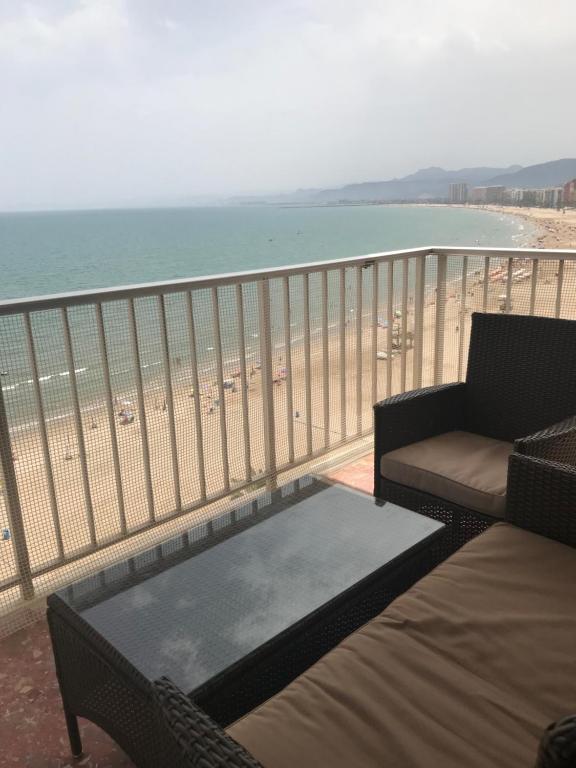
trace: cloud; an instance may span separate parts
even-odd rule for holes
[[[328,185],[404,174],[422,165],[523,164],[572,154],[576,107],[567,89],[566,78],[576,63],[572,34],[576,23],[576,6],[569,0],[558,0],[545,7],[535,0],[471,3],[452,0],[406,0],[402,3],[376,0],[355,4],[341,0],[224,0],[211,4],[185,0],[41,0],[22,4],[0,2],[0,87],[2,94],[0,142],[4,152],[0,208],[51,207],[182,201],[192,196]]]

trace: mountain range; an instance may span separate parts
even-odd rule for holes
[[[576,158],[566,158],[525,167],[518,165],[512,165],[506,168],[490,167],[474,167],[455,170],[448,170],[438,167],[429,167],[403,177],[380,181],[354,183],[331,189],[304,189],[291,193],[263,198],[254,197],[246,198],[235,198],[229,202],[239,204],[273,203],[280,204],[303,204],[308,203],[325,204],[343,202],[380,201],[387,202],[440,200],[448,198],[450,183],[464,182],[472,186],[501,185],[518,188],[537,188],[559,186],[576,177]]]

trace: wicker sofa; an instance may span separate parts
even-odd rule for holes
[[[155,683],[159,719],[172,740],[165,767],[232,766],[275,768],[429,768],[436,765],[445,768],[572,768],[576,763],[576,717],[565,717],[576,704],[576,664],[573,657],[576,634],[576,595],[572,587],[576,580],[576,468],[558,463],[514,454],[510,460],[510,496],[505,519],[468,543],[283,690],[225,730],[216,725],[166,679]]]
[[[473,313],[466,381],[415,390],[389,398],[374,406],[375,428],[374,495],[418,511],[443,506],[461,515],[491,521],[504,518],[509,457],[513,453],[576,464],[576,322],[549,318]]]

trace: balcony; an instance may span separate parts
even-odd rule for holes
[[[372,404],[385,397],[419,387],[464,379],[472,312],[499,312],[576,319],[576,252],[520,249],[439,248],[432,247],[287,268],[0,303],[0,457],[2,462],[0,597],[1,627],[9,635],[0,646],[9,671],[0,680],[7,691],[9,722],[18,724],[21,711],[28,720],[25,731],[15,724],[17,757],[37,766],[57,765],[68,753],[45,624],[32,622],[43,610],[43,599],[49,592],[150,548],[195,525],[207,524],[230,507],[310,471],[371,493]],[[130,765],[126,757],[94,726],[88,726],[93,751],[85,764]]]

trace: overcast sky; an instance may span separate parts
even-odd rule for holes
[[[352,181],[384,179],[409,173],[420,167],[527,164],[576,155],[576,101],[572,84],[576,70],[576,0],[561,0],[217,0],[0,0],[0,209],[74,207],[185,202],[198,195],[224,195],[340,185]]]

